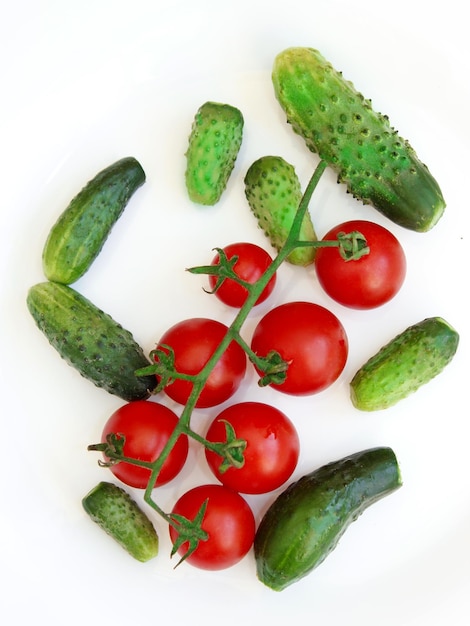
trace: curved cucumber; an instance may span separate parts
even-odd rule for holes
[[[133,338],[132,334],[71,287],[51,282],[42,282],[31,287],[27,296],[27,306],[37,325],[65,361],[78,370],[80,374],[91,381],[97,386],[128,401],[147,398],[156,384],[156,378],[152,376],[139,377],[135,375],[135,370],[148,366],[149,362],[142,349]]]
[[[351,398],[354,406],[360,410],[369,411],[385,409],[395,404],[409,395],[438,375],[452,359],[456,352],[459,341],[459,334],[441,317],[431,317],[409,327],[384,346],[361,367],[350,382]]]
[[[387,117],[373,110],[370,101],[365,99],[318,51],[311,48],[296,47],[286,49],[276,57],[273,68],[272,77],[276,97],[283,109],[294,131],[303,137],[309,149],[316,153],[338,173],[338,182],[345,183],[349,192],[366,204],[371,204],[391,220],[408,229],[424,232],[433,227],[441,217],[445,204],[440,188],[426,166],[420,161],[408,142],[400,137],[391,126]]]
[[[126,491],[112,483],[101,482],[83,498],[82,503],[84,509],[93,521],[99,525],[104,531],[114,539],[133,557],[141,562],[145,562],[155,557],[158,553],[159,543],[158,536],[150,520]]]
[[[402,483],[399,467],[394,453],[389,447],[378,447],[359,452],[323,466],[298,480],[281,493],[269,508],[262,519],[255,537],[254,549],[258,578],[266,585],[276,591],[280,591],[304,577],[322,562],[335,547],[348,526],[370,505],[400,487]]]
[[[112,228],[122,213],[132,195],[145,182],[145,174],[139,162],[134,157],[126,157],[116,162],[100,172],[76,195],[51,229],[43,250],[43,271],[49,280],[65,284],[71,284],[78,280],[88,269],[101,250]]]

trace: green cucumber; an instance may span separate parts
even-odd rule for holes
[[[338,182],[346,184],[348,191],[365,204],[370,204],[394,222],[406,228],[419,232],[426,232],[435,225],[442,215],[445,208],[445,202],[438,184],[427,168],[418,158],[408,141],[402,139],[389,123],[388,117],[374,111],[370,100],[366,100],[316,49],[302,47],[284,49],[275,59],[272,74],[275,95],[294,131],[304,139],[308,148],[331,166],[338,173]]]
[[[387,447],[378,447],[362,451],[325,465],[306,475],[290,485],[278,496],[265,513],[260,523],[255,537],[254,552],[258,579],[272,590],[280,591],[301,579],[322,563],[335,547],[347,528],[367,507],[399,488],[402,482],[399,466],[393,450]]]
[[[127,401],[147,398],[156,385],[156,378],[152,376],[139,377],[135,375],[135,370],[148,366],[149,362],[129,331],[125,329],[108,315],[71,287],[57,283],[46,281],[35,285],[30,288],[27,295],[27,306],[38,327],[66,362],[78,370],[81,375],[112,394],[116,395]]]
[[[293,166],[280,156],[263,156],[255,161],[249,168],[245,176],[245,194],[249,205],[258,222],[259,227],[263,230],[273,246],[278,250],[283,246],[287,238],[302,197],[301,185]],[[297,247],[285,260],[295,265],[306,266],[313,263],[315,255],[315,247]],[[316,241],[317,239],[310,215],[307,211],[303,219],[299,236],[299,240],[306,241]]]
[[[357,371],[350,383],[351,399],[354,406],[362,411],[372,411],[385,409],[395,404],[417,390],[440,373],[455,355],[459,341],[459,334],[442,317],[431,317],[409,327],[385,345]]]
[[[157,533],[151,521],[125,490],[112,483],[106,482],[99,482],[82,500],[83,507],[92,520],[96,523],[109,535],[114,539],[133,557],[142,562],[148,561],[158,555],[159,541]]]
[[[208,101],[201,106],[196,113],[191,129],[186,156],[185,182],[189,197],[193,202],[204,205],[215,205],[220,199],[225,189],[233,169],[242,143],[244,120],[242,113],[236,107],[222,103]]]
[[[138,161],[132,157],[126,157],[116,162],[100,172],[74,197],[51,229],[45,244],[42,257],[44,273],[47,279],[65,284],[72,284],[85,274],[101,250],[112,228],[122,213],[132,195],[145,182],[145,173]]]

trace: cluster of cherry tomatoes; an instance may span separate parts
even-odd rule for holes
[[[205,448],[205,458],[218,483],[193,488],[181,496],[174,506],[171,514],[193,520],[207,501],[202,528],[208,535],[187,559],[189,563],[204,569],[221,569],[237,563],[251,548],[256,530],[253,513],[241,494],[258,494],[270,492],[282,486],[294,472],[299,456],[299,437],[293,424],[285,414],[273,406],[257,402],[240,402],[227,407],[213,419],[205,435],[206,442],[225,442],[230,431],[246,443],[241,467],[224,465],[220,456],[210,447]],[[287,394],[308,395],[324,390],[338,378],[345,366],[348,354],[348,341],[344,328],[338,318],[326,308],[311,302],[290,302],[274,307],[258,321],[251,340],[251,351],[262,357],[274,350],[289,364],[285,381],[270,385]],[[345,261],[335,247],[317,248],[315,264],[318,281],[329,296],[344,306],[368,310],[386,303],[398,292],[405,278],[406,262],[402,247],[393,234],[375,222],[351,221],[338,226],[325,235],[324,240],[335,240],[339,232],[360,231],[366,239],[369,253],[357,260]],[[162,404],[151,401],[137,401],[122,406],[107,420],[102,435],[102,442],[112,433],[125,437],[123,455],[151,463],[158,458],[178,422],[178,415]],[[193,318],[181,321],[167,330],[160,339],[159,345],[173,348],[175,371],[196,376],[210,359],[228,329],[224,324],[208,318]],[[232,341],[211,372],[195,406],[199,408],[214,407],[230,399],[240,386],[248,366],[247,354],[239,343]],[[227,259],[238,258],[232,268],[243,282],[254,284],[274,260],[265,250],[251,243],[235,243],[223,249]],[[155,488],[175,478],[184,466],[188,453],[188,435],[182,433],[168,455],[157,478]],[[124,462],[109,465],[116,478],[133,488],[146,489],[151,472],[148,468]],[[227,306],[242,308],[249,291],[241,284],[227,277],[213,293]],[[176,404],[185,405],[192,391],[192,382],[176,379],[163,390]],[[266,300],[274,290],[277,278],[274,274],[255,304]],[[171,542],[176,543],[178,538],[177,526],[169,525]],[[210,290],[217,286],[217,276],[208,275]],[[183,556],[188,547],[183,543],[177,550]],[[212,261],[212,265],[219,264],[219,254]]]

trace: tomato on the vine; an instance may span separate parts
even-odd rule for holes
[[[337,317],[326,308],[311,302],[296,301],[280,305],[267,313],[259,322],[254,331],[251,343],[252,350],[258,357],[265,357],[272,351],[277,352],[288,365],[285,381],[280,383],[271,382],[271,386],[285,393],[295,395],[308,395],[324,390],[338,379],[345,366],[348,354],[348,340],[345,329]],[[257,371],[263,376],[264,372],[257,367]]]
[[[195,550],[187,557],[186,561],[196,567],[208,570],[219,570],[233,566],[243,558],[250,550],[254,541],[255,529],[255,521],[253,513],[248,504],[240,494],[222,485],[208,484],[192,488],[181,496],[175,504],[170,515],[177,514],[191,521],[195,519],[203,505],[207,500],[207,506],[202,521],[201,527],[207,534],[207,539],[199,541]],[[171,540],[174,545],[179,537],[178,529],[170,524],[169,530]],[[187,553],[190,543],[185,540],[178,548],[177,552],[181,557]]]
[[[235,255],[237,259],[232,268],[236,275],[242,280],[247,283],[253,284],[261,277],[271,264],[273,259],[266,250],[252,243],[239,242],[225,246],[222,251],[229,262]],[[214,293],[226,305],[237,308],[242,307],[248,295],[248,289],[231,278],[225,278]],[[276,275],[274,274],[256,301],[255,305],[265,301],[273,291],[276,283]],[[214,290],[219,280],[219,276],[209,275],[209,283],[212,290]],[[220,256],[218,252],[211,262],[215,266],[220,264]]]
[[[246,446],[242,453],[243,465],[240,467],[232,465],[225,468],[224,459],[216,452],[206,447],[205,453],[208,464],[213,473],[222,484],[238,492],[249,494],[258,494],[270,492],[285,483],[295,470],[298,461],[300,447],[298,434],[294,425],[286,415],[275,407],[259,402],[244,402],[228,406],[211,422],[206,434],[206,440],[215,443],[228,441],[226,428],[228,423],[232,428],[236,439],[246,441]]]
[[[337,247],[321,247],[317,249],[315,259],[316,273],[320,284],[330,297],[344,306],[360,309],[371,309],[382,305],[391,300],[399,291],[404,281],[406,272],[406,259],[404,251],[400,243],[393,233],[379,224],[363,220],[350,220],[334,227],[322,238],[327,241],[336,239],[339,233],[360,232],[365,238],[369,253],[356,260],[344,260]]]
[[[152,462],[156,460],[167,443],[178,422],[178,416],[166,406],[152,401],[144,400],[137,400],[124,405],[117,409],[108,419],[102,432],[102,442],[106,442],[108,435],[113,434],[125,439],[122,452],[124,456],[147,462]],[[175,478],[182,469],[186,461],[188,453],[188,439],[186,434],[181,434],[165,460],[156,481],[155,486],[160,486]],[[134,488],[146,488],[150,477],[150,468],[140,467],[124,461],[120,461],[110,466],[111,472],[124,483]],[[109,457],[104,456],[105,460],[109,462]]]
[[[174,365],[177,372],[186,375],[197,375],[206,365],[225,336],[228,330],[227,326],[218,321],[205,318],[191,318],[177,323],[165,332],[159,342],[158,347],[168,354],[168,350],[163,346],[169,346],[174,352]],[[247,362],[246,355],[243,349],[239,344],[232,340],[211,372],[196,402],[196,407],[201,408],[214,406],[227,400],[237,391],[245,375]],[[172,382],[165,387],[165,393],[171,398],[182,405],[186,404],[193,388],[193,381],[175,378]]]

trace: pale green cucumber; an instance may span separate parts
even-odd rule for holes
[[[215,205],[220,199],[226,187],[234,166],[242,143],[244,123],[243,115],[239,109],[231,105],[223,103],[208,101],[201,106],[196,113],[191,129],[186,156],[185,182],[189,197],[193,202],[203,205]]]
[[[454,357],[459,343],[459,336],[456,330],[440,317],[431,317],[409,327],[384,346],[361,367],[354,376],[350,384],[351,399],[354,406],[362,411],[372,411],[385,409],[394,405],[405,398],[438,375]]]
[[[260,226],[275,249],[280,250],[285,243],[290,231],[303,194],[301,188],[300,182],[293,166],[280,156],[267,155],[261,157],[251,164],[245,176],[245,194],[249,205]],[[296,247],[285,260],[295,265],[306,266],[314,262],[315,255],[315,247]],[[317,241],[315,230],[308,210],[304,215],[299,234],[299,241]]]
[[[275,95],[294,131],[304,139],[308,148],[331,166],[338,173],[338,182],[345,183],[348,191],[365,204],[370,204],[397,224],[415,231],[424,232],[433,227],[443,214],[445,202],[439,186],[427,167],[419,159],[407,140],[401,138],[391,125],[387,116],[374,111],[370,101],[355,89],[352,83],[344,78],[316,49],[304,47],[293,47],[283,51],[275,58],[272,74]]]

